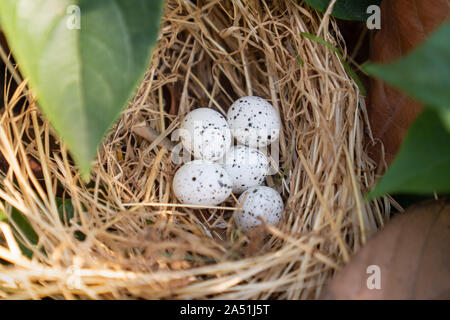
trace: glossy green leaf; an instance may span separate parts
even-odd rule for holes
[[[0,222],[7,222],[8,219],[5,213],[1,210],[0,211]]]
[[[19,234],[23,235],[32,245],[36,245],[38,243],[39,237],[35,231],[32,227],[28,219],[19,211],[13,207],[11,211],[10,218],[2,211],[0,209],[0,221],[8,223],[12,228],[15,238],[23,254],[29,258],[31,258],[33,253],[30,249],[25,246],[20,239]]]
[[[8,220],[8,219],[5,213],[1,210],[0,211],[0,222],[7,222]],[[4,260],[0,259],[0,264],[5,265],[9,265],[10,263]],[[0,237],[0,243],[1,245],[2,236],[1,234]]]
[[[68,226],[72,225],[71,224],[71,220],[74,216],[74,208],[72,203],[70,199],[64,199],[57,197],[56,199],[56,203],[58,207],[58,211],[60,218],[61,222]]]
[[[74,218],[75,214],[75,210],[72,203],[71,199],[65,199],[58,197],[56,199],[56,203],[58,207],[58,211],[61,222],[66,226],[72,226],[72,218]],[[86,235],[77,229],[73,234],[73,235],[76,239],[80,241],[84,241],[86,237]],[[83,209],[85,209],[84,206],[83,204]]]
[[[87,178],[98,147],[106,133],[131,98],[143,76],[158,34],[163,4],[161,0],[0,0],[0,21],[15,58],[23,75],[28,78],[31,87],[37,96],[40,108],[48,119],[57,133],[67,145],[83,176]]]
[[[339,50],[326,41],[312,34],[303,32],[301,34],[307,38],[316,42],[324,45],[331,50],[337,54],[344,67],[344,68],[348,74],[354,81],[358,87],[360,91],[363,96],[366,96],[366,90],[360,79],[356,73],[348,64],[343,57]]]
[[[23,233],[32,244],[37,244],[39,238],[35,231],[28,220],[21,212],[14,208],[13,207],[11,214],[11,218],[20,231]]]
[[[297,59],[301,67],[302,66],[303,67],[304,66],[304,62],[302,58],[301,59],[301,55],[300,57],[298,54]]]
[[[416,99],[427,105],[436,109],[439,113],[441,118],[448,130],[450,130],[450,28],[450,24],[448,21],[435,32],[420,46],[401,59],[388,64],[381,65],[375,64],[368,64],[364,68],[368,73],[380,78],[389,84],[407,93]]]
[[[349,20],[366,21],[369,16],[367,13],[367,8],[372,5],[380,5],[381,0],[338,0],[335,4],[332,12],[332,16],[340,19]],[[332,0],[305,0],[310,6],[322,12],[326,11],[331,1]]]
[[[445,128],[438,114],[432,108],[426,108],[425,110],[412,125],[394,161],[379,182],[373,191],[366,196],[367,199],[372,199],[386,194],[401,193],[424,194],[436,192],[439,193],[446,193],[450,192],[450,134]]]

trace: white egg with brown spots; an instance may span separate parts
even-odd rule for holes
[[[231,105],[227,113],[227,120],[233,135],[239,143],[252,147],[264,147],[271,144],[278,139],[280,132],[281,122],[277,112],[273,106],[266,100],[260,97],[254,96],[247,96],[239,99]]]
[[[257,217],[261,217],[267,225],[276,225],[281,221],[283,209],[283,201],[278,192],[271,188],[266,186],[257,186],[249,189],[243,193],[239,198],[239,203],[244,202],[241,210],[240,210],[234,215],[236,224],[245,232],[249,231],[262,223]]]
[[[185,164],[179,168],[175,174],[173,181],[173,188],[175,195],[180,202],[186,204],[212,206],[218,205],[227,199],[231,193],[232,189],[231,179],[223,167],[218,164],[209,161],[201,160],[195,160]]]
[[[231,148],[225,157],[224,167],[231,179],[233,187],[232,188],[233,193],[240,194],[251,187],[261,185],[265,179],[269,169],[269,162],[265,154],[256,149],[241,145],[239,145]]]
[[[181,124],[179,131],[180,137],[184,148],[197,159],[201,159],[214,161],[223,157],[231,145],[232,138],[230,129],[225,117],[215,110],[208,108],[198,108],[187,114]]]

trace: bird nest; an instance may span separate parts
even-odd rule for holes
[[[319,297],[324,285],[333,275],[389,217],[390,202],[386,199],[366,203],[363,196],[375,183],[376,166],[364,149],[364,134],[371,131],[365,115],[365,106],[357,85],[346,72],[338,55],[326,46],[303,36],[303,32],[313,34],[338,48],[346,58],[345,44],[336,24],[327,14],[323,15],[296,1],[200,1],[168,0],[166,6],[159,39],[146,75],[135,96],[101,146],[88,184],[83,183],[69,155],[33,102],[24,98],[26,85],[22,83],[9,99],[0,121],[0,150],[4,158],[0,184],[1,208],[11,222],[0,222],[0,298],[20,299],[51,297],[57,299],[155,299],[162,298],[197,299],[213,298],[230,299],[312,299]],[[187,112],[198,107],[210,107],[224,114],[236,98],[249,95],[261,96],[271,102],[282,119],[277,172],[267,178],[266,184],[280,192],[285,204],[282,222],[277,226],[263,225],[247,233],[241,232],[232,222],[238,204],[234,195],[217,207],[180,205],[172,190],[173,176],[180,165],[173,162],[173,145],[170,136]],[[31,236],[20,227],[25,218],[34,231]]]

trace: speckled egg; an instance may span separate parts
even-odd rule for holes
[[[246,196],[246,199],[244,203],[242,209],[235,214],[235,223],[245,232],[246,232],[257,226],[261,223],[258,217],[262,217],[266,224],[274,225],[280,222],[282,216],[283,206],[283,202],[281,197],[277,191],[269,187],[263,186],[257,186],[249,189],[240,196],[238,200],[242,202]]]
[[[232,189],[231,179],[225,170],[219,164],[203,160],[195,160],[185,164],[179,168],[175,174],[173,181],[173,189],[176,196],[179,201],[185,204],[201,205],[210,206],[214,206],[219,204],[227,199],[231,193]]]
[[[245,146],[239,145],[231,148],[225,156],[224,167],[231,179],[233,185],[232,190],[235,193],[239,194],[251,187],[261,185],[263,182],[269,170],[269,162],[265,154],[255,149]]]
[[[189,153],[193,155],[195,159],[201,159],[214,161],[222,158],[231,145],[232,138],[230,129],[225,117],[215,110],[208,108],[198,108],[187,114],[181,124],[180,129],[180,135],[183,146]]]
[[[274,107],[267,101],[261,97],[253,96],[248,96],[239,99],[232,104],[229,109],[227,115],[227,120],[234,137],[242,144],[253,147],[265,147],[275,141],[279,136],[281,125],[280,119]]]

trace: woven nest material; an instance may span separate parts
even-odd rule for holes
[[[23,233],[13,234],[14,223],[0,223],[0,259],[7,261],[0,265],[0,298],[20,299],[51,297],[57,299],[109,299],[160,298],[285,299],[318,298],[325,283],[389,217],[390,202],[386,199],[368,203],[363,200],[363,194],[374,185],[376,167],[365,151],[363,141],[365,131],[370,132],[365,116],[365,105],[354,82],[347,74],[338,56],[325,46],[302,36],[302,31],[313,34],[336,46],[346,57],[346,48],[337,26],[327,14],[322,15],[296,1],[197,1],[169,0],[166,6],[160,38],[146,76],[134,98],[102,145],[92,173],[92,183],[84,185],[64,146],[60,144],[34,103],[24,102],[25,82],[16,90],[1,117],[0,130],[0,150],[8,164],[0,179],[1,209],[11,218],[15,208],[26,216],[38,236],[37,244]],[[233,101],[244,95],[257,95],[269,100],[279,112],[283,126],[279,142],[280,152],[279,171],[267,179],[267,184],[280,192],[285,203],[282,223],[277,226],[262,226],[247,234],[241,232],[231,223],[237,204],[234,196],[217,208],[200,208],[178,204],[171,187],[173,176],[179,166],[173,163],[167,139],[185,114],[194,108],[207,106],[224,113]],[[142,129],[160,133],[150,141],[143,138]],[[31,261],[23,253],[25,247],[32,253]]]

